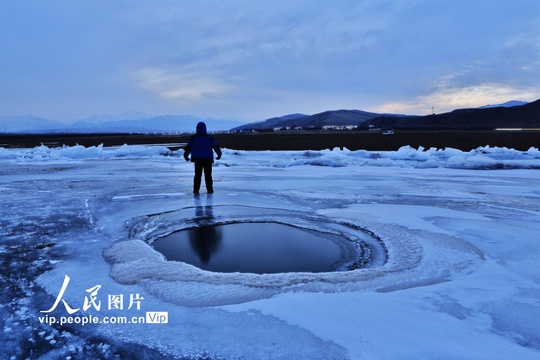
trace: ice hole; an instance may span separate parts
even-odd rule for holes
[[[362,257],[365,253],[357,243],[336,235],[279,223],[266,222],[258,223],[247,222],[222,225],[204,226],[174,232],[153,242],[152,246],[170,261],[178,261],[190,264],[207,271],[230,273],[235,272],[263,274],[293,272],[321,272],[346,271],[365,261]]]

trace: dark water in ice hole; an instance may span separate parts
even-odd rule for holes
[[[179,231],[158,239],[152,243],[153,248],[165,256],[167,260],[184,262],[205,270],[217,272],[272,273],[295,272],[323,272],[347,270],[345,266],[358,259],[359,254],[355,244],[336,235],[328,234],[277,223],[238,223],[216,226],[208,226]]]

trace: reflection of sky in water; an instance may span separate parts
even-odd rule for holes
[[[154,242],[152,246],[169,260],[186,262],[205,270],[220,272],[240,272],[263,273],[294,272],[313,272],[334,271],[345,263],[353,261],[357,255],[354,244],[335,236],[315,232],[277,223],[238,223],[219,226],[206,226],[173,233]]]

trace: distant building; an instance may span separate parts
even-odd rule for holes
[[[324,130],[352,130],[358,128],[358,126],[356,125],[325,125],[321,128]]]

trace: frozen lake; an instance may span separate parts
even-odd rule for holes
[[[193,169],[179,154],[160,147],[125,146],[113,149],[72,147],[0,150],[0,193],[2,200],[0,223],[0,254],[3,266],[0,315],[3,341],[0,358],[40,358],[291,359],[539,359],[540,353],[540,274],[540,152],[486,148],[470,151],[401,148],[397,152],[338,151],[254,152],[224,150],[223,158],[214,167],[215,195],[191,196]],[[361,264],[351,271],[254,273],[207,271],[196,266],[167,259],[151,246],[160,239],[182,229],[249,222],[290,224],[307,232],[325,233],[365,243],[373,263]]]

